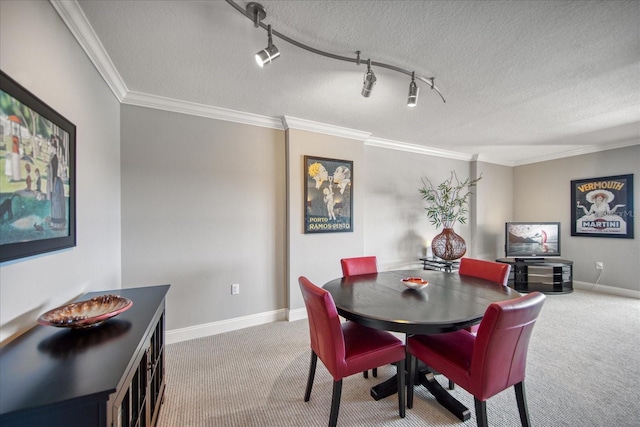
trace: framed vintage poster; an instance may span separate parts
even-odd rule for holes
[[[75,153],[76,129],[74,125],[0,70],[0,262],[11,260],[76,246],[75,197]]]
[[[634,238],[633,203],[633,174],[575,180],[571,181],[571,236],[626,238]]]
[[[304,156],[304,174],[305,178],[304,197],[305,202],[304,211],[304,233],[349,232],[353,231],[352,201],[353,191],[353,162],[350,161],[308,156]]]

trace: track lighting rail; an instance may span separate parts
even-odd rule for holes
[[[432,89],[436,91],[441,98],[443,102],[447,103],[444,97],[434,83],[434,77],[424,77],[416,75],[414,71],[409,71],[393,65],[369,59],[365,61],[360,59],[360,51],[357,51],[355,58],[343,56],[320,50],[304,44],[293,39],[271,28],[271,34],[291,44],[300,48],[316,54],[337,60],[354,63],[357,65],[364,63],[371,67],[371,66],[389,69],[412,77],[412,81],[417,80],[424,82]],[[225,0],[234,8],[249,19],[254,22],[255,28],[259,27],[268,30],[269,26],[261,22],[266,16],[266,12],[263,6],[254,2],[247,4],[246,10],[241,7],[232,0]]]

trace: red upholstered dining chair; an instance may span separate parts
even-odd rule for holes
[[[503,263],[470,258],[461,258],[459,269],[459,274],[469,276],[475,277],[487,280],[503,286],[507,286],[511,265]],[[477,333],[479,325],[474,325],[466,329],[472,333]]]
[[[374,256],[364,256],[366,257],[343,258],[341,261],[342,272],[344,277],[366,274],[376,273],[378,272],[377,265],[377,258]],[[377,377],[377,368],[373,368],[372,373],[373,377]],[[364,371],[363,374],[364,378],[368,378],[368,371]]]
[[[422,361],[430,368],[446,376],[474,396],[476,417],[478,427],[488,426],[485,400],[514,385],[521,423],[525,427],[530,426],[524,384],[527,352],[534,325],[544,302],[545,296],[537,291],[519,298],[489,304],[480,325],[476,336],[465,330],[433,335],[417,335],[407,338],[407,351],[409,355],[409,364],[407,406],[412,409],[414,376],[418,359]]]
[[[364,256],[366,257],[345,258],[341,259],[341,265],[344,278],[345,277],[357,275],[376,273],[378,272],[377,265],[377,258],[374,256]]]
[[[329,426],[336,426],[339,410],[343,378],[376,367],[392,363],[396,364],[398,372],[397,379],[399,416],[405,418],[405,375],[400,374],[405,371],[405,345],[391,333],[366,327],[354,322],[341,322],[331,294],[327,291],[315,285],[303,276],[298,280],[307,310],[310,334],[311,359],[304,401],[309,401],[315,375],[317,360],[319,358],[332,376],[334,381]]]
[[[510,268],[510,264],[471,258],[462,258],[460,261],[459,274],[481,278],[507,287]]]

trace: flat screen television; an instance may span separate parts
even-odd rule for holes
[[[528,258],[559,257],[561,253],[560,240],[560,222],[507,222],[505,226],[505,252],[507,257]]]

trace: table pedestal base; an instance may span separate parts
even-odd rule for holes
[[[370,392],[371,396],[377,401],[393,394],[397,393],[397,383],[396,374],[387,380],[375,386],[371,387]]]
[[[433,372],[427,370],[420,373],[420,383],[428,389],[434,396],[439,403],[462,421],[466,421],[470,419],[471,415],[470,410],[445,390],[437,381]]]
[[[433,372],[428,369],[423,369],[418,371],[414,384],[422,384],[433,395],[440,404],[462,421],[470,420],[471,414],[470,410],[446,391],[437,381]],[[370,394],[376,401],[389,396],[397,392],[397,380],[395,375],[383,382],[371,388]]]

